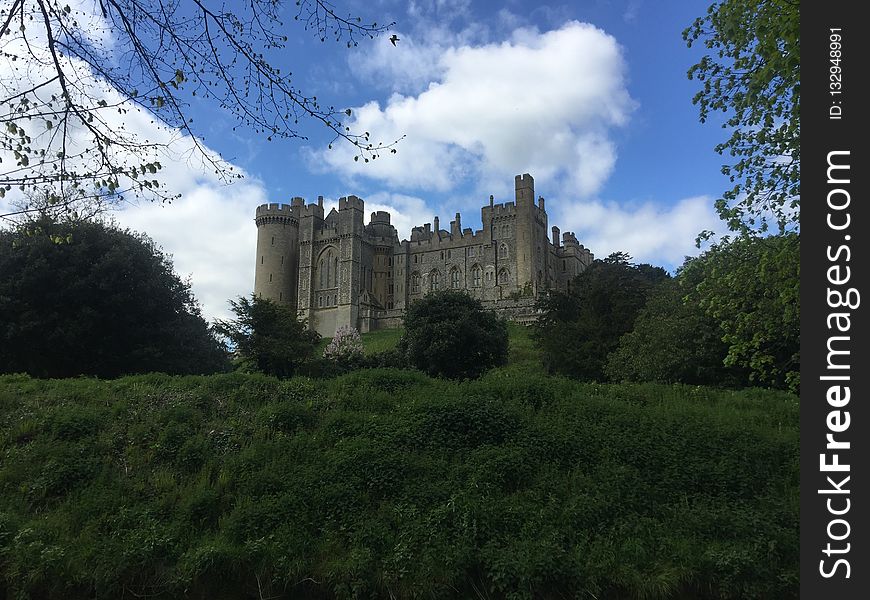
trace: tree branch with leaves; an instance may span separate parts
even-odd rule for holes
[[[718,153],[730,155],[735,161],[723,166],[723,171],[734,185],[716,203],[716,209],[732,230],[746,233],[766,231],[774,223],[780,232],[798,228],[800,189],[800,25],[799,3],[786,0],[723,0],[710,6],[706,15],[698,19],[682,33],[689,46],[700,41],[710,53],[689,69],[688,76],[703,85],[692,101],[699,107],[700,120],[705,123],[715,112],[725,112],[728,116],[722,127],[732,130],[730,137],[715,148]]]
[[[362,39],[374,38],[393,26],[343,15],[326,0],[299,0],[286,14],[282,2],[259,0],[219,5],[196,0],[95,0],[91,11],[53,0],[13,0],[0,14],[0,196],[14,189],[46,188],[59,197],[99,198],[110,203],[128,195],[169,202],[176,196],[162,185],[157,175],[166,160],[196,159],[226,181],[239,176],[230,164],[203,145],[194,128],[190,103],[200,99],[217,104],[243,127],[268,138],[305,138],[300,123],[308,119],[321,124],[333,135],[332,142],[342,141],[355,146],[355,159],[375,160],[383,151],[395,152],[396,141],[374,142],[368,132],[355,132],[344,124],[351,110],[327,105],[293,85],[292,74],[275,67],[274,57],[288,46],[288,25],[283,21],[291,17],[324,42],[328,37],[354,48]],[[163,134],[146,137],[130,124],[134,111],[144,114]],[[186,156],[179,156],[177,141],[183,137]]]

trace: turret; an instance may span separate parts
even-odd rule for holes
[[[295,310],[297,295],[299,233],[299,216],[303,208],[301,199],[294,198],[291,205],[283,204],[265,204],[257,207],[255,221],[258,231],[254,289],[254,293],[258,296],[291,305]]]
[[[523,202],[529,204],[534,204],[535,195],[534,188],[534,180],[530,174],[524,174],[515,176],[515,191],[517,207]]]

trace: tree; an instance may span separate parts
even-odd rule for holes
[[[631,330],[639,310],[644,306],[650,289],[658,282],[669,276],[663,269],[646,264],[637,265],[630,263],[631,257],[623,253],[615,253],[602,260],[597,260],[573,280],[568,292],[553,292],[539,300],[537,307],[541,313],[534,327],[534,336],[542,352],[544,363],[548,371],[586,380],[603,380],[607,356],[617,347],[620,337]]]
[[[733,129],[730,138],[715,147],[719,154],[727,153],[737,161],[722,168],[734,185],[716,203],[717,212],[732,230],[746,232],[754,230],[766,231],[771,220],[783,231],[797,227],[800,196],[800,25],[799,2],[790,0],[722,0],[709,7],[706,15],[698,19],[682,33],[689,46],[700,40],[713,55],[706,55],[688,71],[688,77],[702,82],[702,87],[693,100],[699,107],[701,122],[705,122],[713,112],[722,111],[729,115],[723,127]]]
[[[792,234],[766,237],[745,237],[721,242],[699,257],[688,261],[684,267],[685,276],[699,283],[689,293],[689,300],[698,302],[706,314],[718,321],[723,341],[728,348],[725,364],[748,370],[750,380],[756,384],[798,392],[800,380],[800,249],[799,234]]]
[[[297,319],[295,310],[285,304],[281,304],[252,294],[251,298],[239,297],[237,301],[229,301],[236,319],[232,320],[218,320],[215,327],[218,333],[230,342],[243,361],[258,371],[279,377],[291,377],[296,373],[300,366],[312,357],[320,337],[318,333],[308,328],[305,322]]]
[[[163,200],[172,200],[172,192],[163,188],[155,176],[173,139],[186,134],[206,166],[226,177],[233,177],[232,168],[200,143],[189,114],[189,101],[201,99],[215,102],[241,125],[268,137],[303,137],[298,123],[307,117],[323,124],[335,138],[355,145],[358,159],[371,160],[394,144],[372,143],[368,132],[353,132],[342,123],[351,110],[327,106],[293,85],[290,72],[281,72],[269,59],[289,42],[281,2],[256,0],[219,5],[198,0],[183,3],[169,0],[102,0],[90,11],[51,0],[9,0],[0,11],[0,162],[0,196],[13,188],[52,187],[60,197],[118,199],[127,193]],[[355,47],[360,38],[374,38],[392,26],[341,15],[327,0],[298,0],[293,18],[323,41],[328,37]],[[176,132],[161,139],[143,136],[126,125],[134,111],[140,111]]]
[[[25,372],[38,377],[67,377],[81,374],[112,378],[123,374],[159,371],[174,374],[211,373],[225,369],[228,358],[203,319],[188,282],[182,281],[173,271],[171,260],[148,237],[98,223],[53,221],[44,218],[12,231],[0,231],[0,369],[4,372]]]
[[[480,301],[463,292],[446,290],[429,294],[408,307],[404,321],[405,331],[398,345],[409,364],[430,375],[454,379],[470,379],[477,378],[492,367],[503,365],[507,362],[509,340],[506,323],[493,312],[485,309]]]
[[[609,378],[616,381],[675,383],[737,386],[746,380],[739,371],[723,364],[729,348],[721,339],[722,333],[716,320],[706,314],[695,298],[687,299],[686,294],[695,287],[686,277],[679,277],[659,282],[646,304],[639,312],[632,331],[622,336],[617,349],[608,356],[605,371]]]

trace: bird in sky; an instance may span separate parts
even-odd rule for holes
[[[395,34],[393,34],[389,39],[390,42],[395,46],[396,46],[396,42],[399,41],[400,38]]]

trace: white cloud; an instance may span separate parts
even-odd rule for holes
[[[413,56],[425,55],[416,74],[434,79],[419,95],[394,94],[383,107],[374,101],[356,109],[351,129],[371,132],[384,142],[405,135],[396,155],[388,154],[371,163],[354,162],[352,148],[340,146],[328,151],[311,151],[311,163],[351,178],[365,176],[398,188],[450,190],[471,181],[511,178],[516,173],[530,172],[543,181],[566,177],[580,194],[594,194],[610,174],[616,161],[616,148],[609,135],[613,129],[625,125],[635,105],[626,88],[622,52],[615,39],[592,25],[571,21],[559,29],[543,33],[531,28],[515,29],[509,40],[498,44],[451,46],[443,50],[437,45],[425,48],[412,46]],[[412,77],[400,61],[396,68],[384,76]],[[383,54],[376,53],[371,64],[384,65]],[[439,53],[436,68],[433,53]],[[401,49],[391,48],[395,56]]]
[[[207,319],[229,316],[227,299],[252,292],[256,230],[253,221],[255,206],[268,200],[262,184],[254,179],[244,179],[231,186],[224,185],[200,152],[196,150],[194,140],[177,130],[163,126],[158,118],[127,103],[121,105],[128,110],[121,115],[112,106],[123,101],[118,93],[93,75],[86,63],[67,56],[64,63],[69,77],[81,94],[94,105],[102,97],[110,106],[92,111],[105,121],[106,129],[128,138],[167,146],[152,152],[133,152],[132,162],[159,160],[164,168],[148,178],[157,179],[168,195],[180,194],[181,198],[168,206],[143,201],[137,205],[126,204],[112,215],[119,224],[147,234],[172,257],[176,271],[182,278],[190,276],[193,290]],[[11,97],[18,91],[52,77],[50,62],[32,59],[12,61],[11,56],[24,57],[29,50],[19,38],[5,46],[5,60],[0,61],[0,90]],[[110,28],[86,0],[72,3],[72,15],[82,25],[86,40],[103,48],[111,48],[114,42]],[[83,128],[72,123],[66,145],[69,155],[85,151],[84,157],[70,159],[69,169],[87,170],[94,160],[93,141]],[[51,138],[57,130],[37,130],[38,126],[27,126],[33,129],[34,147],[51,148],[50,143],[60,144],[59,137]],[[0,214],[15,211],[14,201],[23,198],[17,189],[0,200]],[[31,49],[38,57],[47,53],[44,42],[37,32],[31,40]],[[57,83],[43,86],[33,96],[59,94]],[[3,151],[3,165],[16,165],[10,152]],[[204,146],[203,150],[216,159],[216,154]]]
[[[549,205],[557,210],[556,218],[551,217],[552,223],[560,226],[563,231],[575,231],[579,241],[592,251],[598,259],[617,251],[627,252],[638,262],[646,262],[671,269],[680,266],[686,256],[698,255],[699,251],[694,243],[697,234],[706,229],[722,232],[723,226],[713,207],[713,198],[706,196],[698,196],[680,200],[672,205],[665,207],[650,202],[630,207],[599,201],[555,202]]]
[[[246,179],[227,186],[217,182],[202,179],[196,171],[180,168],[161,175],[161,179],[168,187],[181,193],[182,197],[168,206],[151,203],[143,203],[129,207],[115,214],[117,221],[123,226],[146,233],[168,253],[172,254],[175,270],[182,278],[190,277],[194,294],[202,305],[204,315],[207,319],[232,317],[228,303],[229,299],[250,294],[253,289],[254,275],[254,253],[257,232],[253,220],[255,207],[268,201],[263,186],[255,180]]]
[[[379,211],[388,211],[391,215],[391,223],[396,229],[400,240],[409,239],[412,227],[420,225],[426,222],[431,222],[433,214],[423,199],[416,197],[395,193],[379,192],[368,196],[365,200],[367,213]]]

